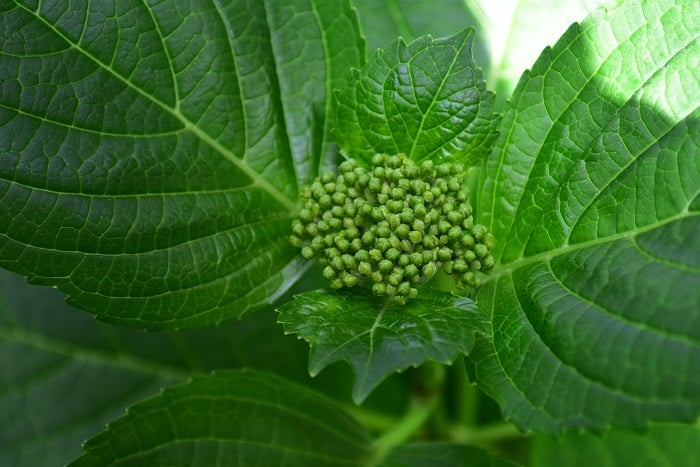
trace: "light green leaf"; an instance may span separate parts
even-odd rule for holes
[[[133,465],[243,465],[247,466],[306,465],[321,466],[362,465],[369,455],[371,446],[369,437],[361,426],[333,403],[314,392],[280,378],[263,373],[247,371],[228,371],[195,378],[187,384],[166,388],[161,394],[132,406],[126,415],[110,424],[105,431],[86,442],[84,454],[70,465],[78,466],[126,464]]]
[[[384,467],[455,467],[459,466],[492,467],[512,467],[516,465],[506,460],[496,457],[481,449],[464,445],[453,444],[440,442],[436,443],[421,442],[401,445],[394,448],[386,459],[380,465]]]
[[[212,328],[173,332],[144,333],[140,330],[121,328],[101,323],[67,305],[61,293],[53,289],[26,284],[22,278],[5,271],[0,271],[0,406],[0,413],[8,423],[0,423],[0,465],[63,465],[80,454],[80,445],[88,437],[100,431],[108,421],[123,414],[125,407],[157,392],[163,386],[186,380],[190,376],[221,368],[252,366],[301,380],[306,380],[308,350],[305,344],[284,336],[272,313],[257,313],[231,325]]]
[[[354,0],[353,4],[357,9],[362,31],[366,38],[368,51],[373,53],[376,49],[385,47],[399,36],[409,42],[423,35],[429,34],[435,37],[442,37],[454,34],[469,26],[475,28],[474,54],[476,61],[482,68],[488,66],[488,53],[486,49],[486,42],[483,38],[483,29],[463,0],[440,0],[438,12],[435,3],[422,0]]]
[[[600,10],[579,25],[573,25],[552,49],[546,51],[520,83],[506,114],[498,147],[487,162],[486,177],[479,205],[480,219],[497,238],[497,267],[477,295],[479,306],[491,321],[491,329],[473,352],[479,386],[499,402],[506,417],[525,430],[553,432],[576,428],[602,429],[608,426],[642,427],[649,421],[693,421],[700,413],[700,242],[694,241],[700,233],[700,21],[700,3],[693,0],[668,0],[656,2],[626,1],[609,11]]]
[[[387,305],[366,291],[350,289],[342,291],[317,290],[298,295],[295,299],[279,308],[279,322],[284,325],[286,333],[294,333],[310,343],[311,348],[309,371],[313,377],[332,362],[346,360],[355,374],[352,396],[357,403],[361,403],[379,383],[393,373],[420,365],[428,360],[449,364],[462,354],[469,352],[474,342],[475,334],[483,324],[475,304],[470,299],[431,289],[420,290],[417,298],[409,301],[404,305],[395,304]]]
[[[369,162],[375,153],[404,154],[418,162],[425,159],[440,160],[461,160],[470,165],[480,161],[489,149],[494,137],[493,127],[495,122],[493,114],[494,95],[486,91],[481,71],[474,62],[471,51],[474,30],[466,29],[454,36],[438,39],[425,36],[407,45],[400,39],[392,43],[387,49],[377,52],[362,70],[353,70],[348,84],[337,94],[336,125],[338,145],[352,158]]]
[[[199,326],[241,316],[277,298],[299,274],[302,264],[285,235],[296,210],[298,186],[308,183],[334,150],[330,134],[331,91],[349,66],[361,64],[364,46],[349,2],[235,0],[231,2],[161,2],[152,6],[132,0],[117,3],[4,2],[0,27],[0,265],[28,277],[33,283],[55,285],[68,294],[71,302],[106,321],[144,328],[175,328]]]
[[[557,467],[561,466],[574,467],[589,467],[594,459],[596,467],[634,466],[639,467],[670,467],[700,465],[700,425],[661,424],[652,426],[646,433],[633,433],[613,430],[602,436],[586,434],[570,434],[560,439],[538,436],[534,438],[532,453],[532,467]]]

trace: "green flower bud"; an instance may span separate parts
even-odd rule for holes
[[[333,201],[331,196],[327,194],[323,194],[325,195],[321,196],[318,202],[320,207],[324,209],[329,209],[332,205]]]
[[[410,291],[411,288],[409,283],[407,282],[403,282],[398,285],[397,290],[397,294],[405,297],[409,295]]]
[[[345,267],[345,265],[341,257],[339,256],[335,256],[331,258],[329,258],[330,266],[331,266],[337,271],[343,271]]]
[[[422,229],[420,230],[411,230],[408,234],[408,238],[411,243],[416,244],[420,243],[423,237]]]
[[[349,159],[344,161],[340,164],[338,168],[340,173],[346,174],[353,171],[356,167],[357,165],[356,161],[352,159]]]
[[[374,295],[379,296],[383,296],[387,294],[387,290],[385,285],[381,283],[375,283],[372,287],[372,291]]]
[[[482,260],[482,264],[483,270],[490,270],[494,267],[495,263],[495,260],[493,256],[489,255]]]
[[[339,289],[343,287],[344,283],[341,279],[336,278],[336,279],[331,280],[331,287],[334,289]]]
[[[350,248],[350,242],[346,239],[342,237],[338,238],[336,238],[335,243],[338,249],[342,252],[347,252]]]
[[[404,209],[400,212],[399,217],[400,221],[405,224],[409,224],[413,222],[415,218],[415,216],[412,210],[407,208],[402,208]]]
[[[402,283],[403,279],[403,275],[404,274],[395,272],[390,274],[388,280],[389,284],[395,287]]]
[[[337,205],[341,205],[345,203],[346,197],[345,193],[339,192],[335,192],[332,196],[333,203]]]
[[[414,252],[410,253],[410,263],[416,266],[419,266],[423,264],[423,256],[421,252]]]
[[[356,267],[357,264],[355,260],[354,256],[351,255],[346,253],[341,256],[341,258],[344,264],[346,270],[350,270]]]
[[[483,240],[483,244],[490,250],[494,248],[496,243],[495,238],[491,233],[487,232],[484,237]]]
[[[386,159],[385,165],[388,167],[394,168],[398,168],[402,166],[403,163],[402,158],[396,155],[392,155]]]
[[[405,224],[400,224],[395,230],[395,235],[400,238],[404,238],[408,237],[411,232],[411,230],[409,226]]]
[[[336,271],[330,266],[326,266],[323,270],[323,275],[326,279],[331,280],[335,278],[336,276]]]
[[[359,280],[356,276],[351,274],[346,274],[343,280],[345,286],[350,287],[356,286],[359,282]]]
[[[477,224],[472,227],[472,234],[477,241],[481,241],[484,237],[486,233],[486,229],[483,225]]]
[[[372,270],[371,266],[369,262],[360,262],[358,266],[358,272],[361,274],[365,276],[369,276],[372,274]]]
[[[426,281],[428,281],[434,276],[437,271],[437,266],[433,263],[432,262],[424,265],[422,270],[422,274],[425,278]]]
[[[341,228],[343,224],[342,220],[337,218],[331,217],[328,221],[329,228],[336,231],[340,229],[342,229]]]
[[[400,255],[400,251],[397,249],[392,247],[387,250],[386,251],[384,256],[389,260],[394,261],[398,259]]]
[[[312,248],[309,246],[304,246],[301,251],[301,255],[306,259],[310,259],[314,256],[314,252]]]
[[[403,201],[395,200],[391,200],[387,202],[387,210],[391,213],[398,213],[402,211],[404,206],[404,205]]]
[[[409,279],[414,277],[418,275],[419,274],[419,270],[417,266],[413,264],[409,264],[405,266],[404,273],[405,277],[409,278]]]
[[[394,266],[393,262],[387,259],[383,259],[379,262],[378,267],[379,271],[383,273],[387,273],[391,272],[394,268]]]
[[[346,210],[341,206],[334,206],[331,208],[331,212],[333,216],[338,218],[342,218],[345,216]]]
[[[483,244],[476,244],[474,247],[474,251],[476,255],[476,257],[480,259],[484,258],[488,255],[489,251],[487,247]]]
[[[461,228],[457,226],[450,228],[447,234],[449,240],[454,241],[458,241],[462,238],[463,234]]]
[[[443,247],[438,250],[437,255],[437,259],[441,261],[445,262],[450,260],[452,256],[452,251],[451,249],[447,247]]]
[[[383,254],[381,253],[383,252],[378,249],[375,248],[370,250],[369,251],[370,258],[373,263],[379,263],[383,258]]]

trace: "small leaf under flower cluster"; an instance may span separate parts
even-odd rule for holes
[[[378,296],[387,296],[400,303],[417,295],[417,285],[429,281],[440,268],[453,275],[459,286],[478,286],[479,282],[476,272],[489,272],[495,263],[490,251],[494,244],[494,237],[481,225],[474,225],[468,190],[463,184],[464,167],[460,164],[444,163],[437,165],[428,160],[419,165],[404,156],[377,154],[372,161],[372,168],[368,170],[351,160],[341,163],[337,177],[331,172],[324,173],[300,193],[304,204],[298,219],[293,222],[291,241],[307,260],[316,257],[324,268],[323,273],[333,288],[352,287],[370,280],[373,293]]]

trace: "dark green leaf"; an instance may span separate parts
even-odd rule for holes
[[[693,0],[667,0],[656,2],[628,1],[613,9],[599,11],[579,25],[574,24],[553,48],[546,50],[520,82],[506,116],[497,149],[487,163],[486,177],[479,204],[480,222],[485,223],[500,242],[494,252],[499,264],[477,296],[480,307],[491,321],[491,329],[473,352],[479,386],[501,403],[504,414],[522,429],[551,432],[575,428],[603,429],[609,425],[640,427],[651,421],[691,421],[700,414],[700,242],[694,240],[700,235],[700,33],[700,3]]]
[[[331,92],[349,66],[361,64],[364,46],[349,2],[239,0],[214,4],[165,1],[152,6],[132,0],[117,3],[3,2],[0,26],[0,265],[28,277],[34,283],[55,285],[68,294],[71,302],[107,321],[144,328],[175,328],[199,326],[242,315],[275,299],[298,275],[302,265],[285,235],[296,210],[298,187],[310,181],[333,150],[330,135]]]
[[[362,70],[354,70],[347,86],[339,92],[336,119],[338,145],[351,157],[368,161],[377,153],[397,154],[402,153],[417,161],[426,159],[441,160],[462,160],[470,164],[480,161],[489,149],[494,136],[493,94],[486,91],[481,71],[474,62],[471,51],[474,31],[467,29],[451,37],[436,39],[427,36],[420,38],[408,45],[399,39],[382,51],[378,51]]]
[[[120,328],[98,322],[66,304],[61,293],[53,289],[25,284],[21,277],[0,270],[0,406],[2,418],[13,422],[0,424],[0,465],[62,465],[79,454],[81,442],[101,430],[108,421],[122,414],[126,406],[155,393],[164,386],[213,369],[246,366],[269,370],[291,378],[308,381],[307,368],[308,350],[305,344],[283,334],[272,313],[256,313],[233,325],[177,332],[145,333],[139,330]]]
[[[362,402],[375,387],[390,374],[432,360],[448,364],[460,355],[469,351],[474,343],[475,335],[483,324],[473,300],[444,292],[428,289],[420,291],[417,298],[402,305],[395,304],[386,306],[376,297],[365,291],[351,289],[343,291],[317,290],[298,295],[295,299],[279,308],[279,322],[283,324],[287,333],[294,333],[309,342],[311,348],[309,371],[314,376],[332,362],[346,360],[356,374],[351,397],[358,403]]]
[[[370,440],[362,427],[334,404],[316,393],[280,378],[262,373],[245,371],[228,371],[197,378],[186,384],[167,388],[161,394],[131,407],[126,415],[110,424],[105,431],[85,443],[85,453],[72,464],[77,466],[129,465],[242,465],[249,466],[304,465],[323,466],[346,465],[362,465],[370,453]]]
[[[495,457],[481,449],[468,446],[446,443],[430,443],[424,442],[401,445],[397,446],[380,465],[384,467],[456,467],[463,466],[486,467],[513,467],[517,464]]]
[[[603,436],[574,434],[570,434],[560,439],[539,436],[534,438],[532,462],[532,467],[557,467],[561,466],[574,467],[590,467],[593,461],[597,467],[633,466],[638,467],[670,467],[700,465],[700,425],[663,424],[654,426],[644,433],[633,433],[614,430],[607,433]]]

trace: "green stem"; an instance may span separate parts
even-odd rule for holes
[[[431,397],[413,405],[406,414],[396,425],[374,441],[374,455],[369,465],[374,466],[382,462],[392,449],[392,448],[409,440],[425,423],[437,406],[440,397]]]
[[[469,427],[477,424],[481,392],[476,387],[472,385],[467,376],[464,366],[464,357],[460,357],[451,368],[453,380],[455,399],[455,406],[456,418],[461,424]]]
[[[384,432],[389,430],[396,426],[399,421],[399,418],[379,411],[365,408],[361,406],[357,406],[353,404],[348,404],[344,406],[345,411],[349,413],[368,430],[371,432]]]
[[[476,428],[472,428],[461,425],[456,425],[450,428],[450,437],[455,443],[474,445],[486,445],[498,441],[511,438],[524,437],[525,435],[518,430],[513,424],[506,422],[501,422]]]

